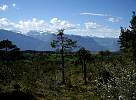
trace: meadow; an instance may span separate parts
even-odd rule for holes
[[[84,84],[84,74],[82,69],[82,65],[77,61],[78,59],[76,53],[69,53],[65,54],[65,76],[66,84],[62,84],[61,63],[60,55],[59,53],[51,52],[36,52],[28,51],[22,53],[24,57],[23,59],[19,60],[6,62],[0,61],[0,92],[3,93],[9,93],[14,91],[17,90],[21,91],[25,93],[30,93],[35,96],[38,100],[123,100],[121,99],[130,100],[135,100],[136,98],[136,66],[134,62],[128,57],[124,57],[120,52],[114,52],[109,54],[93,53],[92,54],[93,59],[89,60],[88,61],[86,67],[86,72],[87,84]]]

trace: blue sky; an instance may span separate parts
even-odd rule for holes
[[[22,34],[26,34],[29,31],[33,30],[38,31],[42,34],[42,30],[44,33],[45,31],[54,32],[61,28],[65,28],[66,29],[65,33],[68,34],[72,34],[86,36],[110,37],[118,37],[119,35],[120,28],[121,26],[126,27],[128,27],[132,15],[132,11],[136,11],[136,0],[0,0],[0,28],[11,30],[14,30],[22,32]]]

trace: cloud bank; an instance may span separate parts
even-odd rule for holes
[[[39,20],[35,18],[26,20],[21,20],[16,23],[9,20],[10,19],[4,18],[0,18],[0,28],[3,29],[12,30],[16,30],[21,32],[25,34],[26,33],[33,30],[36,31],[43,31],[43,32],[47,31],[51,32],[55,32],[60,29],[64,29],[69,30],[76,28],[76,25],[73,24],[67,21],[58,19],[59,18],[52,18],[50,22],[51,23],[47,23],[43,20]]]
[[[65,29],[66,34],[71,34],[85,36],[89,36],[106,37],[118,37],[119,35],[119,30],[117,29],[113,29],[107,26],[105,26],[98,24],[95,22],[91,22],[91,21],[83,23],[83,25],[78,24],[74,24],[70,22],[65,20],[61,20],[58,18],[53,18],[49,21],[51,22],[45,22],[45,20],[41,20],[34,18],[26,20],[21,20],[17,22],[10,21],[9,19],[5,18],[0,18],[0,29],[13,30],[19,32],[21,32],[23,34],[27,34],[27,32],[32,31],[36,31],[41,33],[43,32],[47,32],[54,33],[58,31],[60,29]]]

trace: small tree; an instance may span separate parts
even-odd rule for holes
[[[17,45],[13,45],[12,42],[7,39],[7,40],[0,41],[0,49],[1,55],[1,59],[7,61],[8,63],[9,60],[13,60],[17,59],[20,55],[20,49],[15,46]]]
[[[82,66],[82,70],[84,74],[84,84],[87,85],[87,78],[86,80],[87,77],[86,72],[86,68],[87,64],[91,59],[92,61],[91,57],[92,59],[90,52],[85,49],[86,48],[81,48],[77,53],[78,60],[81,64]]]
[[[76,47],[76,41],[74,41],[70,39],[68,39],[68,38],[64,36],[64,29],[60,29],[59,31],[58,29],[57,40],[53,40],[51,43],[52,48],[57,48],[58,47],[60,51],[61,57],[62,64],[61,62],[62,66],[62,83],[65,84],[65,63],[64,59],[65,55],[64,57],[65,51],[70,50],[75,47]]]

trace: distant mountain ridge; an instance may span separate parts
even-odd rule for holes
[[[21,50],[38,50],[39,51],[44,50],[48,50],[52,49],[48,44],[44,43],[44,41],[38,39],[28,36],[23,35],[19,33],[14,32],[1,29],[0,30],[0,40],[8,39],[18,46]],[[45,46],[48,45],[47,47],[49,47],[45,49]]]
[[[55,50],[51,48],[50,43],[52,40],[56,39],[56,35],[55,34],[47,33],[48,32],[41,33],[33,31],[27,33],[27,37],[26,35],[23,35],[19,33],[14,32],[1,29],[0,30],[0,40],[8,39],[10,40],[20,48],[22,49],[20,50],[29,50],[46,51],[50,51]],[[91,37],[87,36],[71,35],[64,35],[67,37],[73,40],[77,41],[77,45],[81,47],[85,47],[87,50],[94,51],[94,52],[97,51],[107,50],[114,51],[118,51],[119,49],[118,38],[105,38]]]

